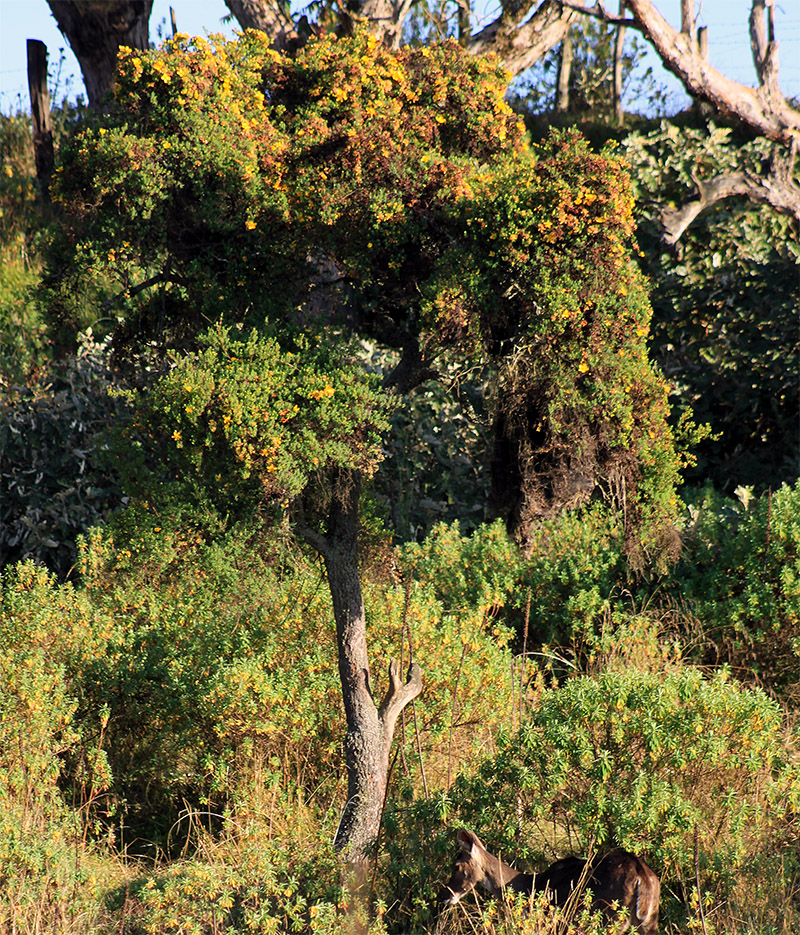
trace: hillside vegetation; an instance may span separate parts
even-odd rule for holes
[[[681,260],[660,250],[647,193],[688,173],[670,124],[644,129],[598,151],[571,130],[530,146],[492,65],[463,57],[455,44],[391,54],[366,37],[314,45],[289,63],[250,38],[216,48],[185,38],[122,59],[116,107],[103,114],[61,113],[54,203],[40,198],[25,115],[0,118],[0,851],[0,932],[18,935],[407,932],[588,933],[610,930],[582,903],[564,917],[547,904],[470,899],[440,915],[434,900],[456,854],[455,829],[474,829],[491,850],[527,869],[620,846],[640,854],[662,879],[661,932],[784,935],[800,929],[800,499],[790,318],[797,301],[796,231],[741,204],[692,234]],[[337,847],[348,785],[338,619],[330,543],[338,507],[350,502],[357,518],[358,568],[371,666],[366,687],[376,698],[416,662],[425,687],[399,714],[370,876],[355,887]],[[705,156],[738,151],[730,133],[711,126],[681,132]]]

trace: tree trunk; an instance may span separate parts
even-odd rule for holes
[[[470,13],[470,4],[469,0],[459,0],[458,5],[457,19],[458,41],[462,46],[466,46],[466,44],[471,32]]]
[[[291,16],[287,13],[287,7],[278,0],[225,0],[226,5],[243,29],[258,29],[267,34],[271,40],[274,48],[280,52],[290,51],[298,45],[299,37]]]
[[[143,50],[149,47],[149,20],[154,0],[48,0],[48,4],[60,30],[67,40],[80,65],[90,105],[97,108],[114,83],[118,51],[121,45]]]
[[[392,661],[389,672],[389,689],[380,707],[376,706],[372,692],[366,637],[366,620],[358,567],[358,538],[360,477],[355,471],[341,471],[335,481],[327,534],[323,540],[315,542],[323,554],[330,588],[336,625],[339,669],[346,720],[345,754],[348,779],[347,799],[334,844],[355,874],[356,880],[363,882],[374,857],[389,776],[389,756],[396,720],[404,706],[420,693],[422,686],[421,669],[412,662],[405,684],[400,678],[398,662]]]
[[[615,39],[613,75],[613,115],[616,126],[622,127],[624,120],[622,101],[623,65],[624,45],[626,30],[625,25],[619,25],[616,30]],[[619,10],[620,20],[624,16],[625,8],[625,0],[620,0]]]
[[[555,110],[559,113],[568,113],[570,100],[570,81],[573,58],[572,32],[568,29],[564,36],[559,57],[559,63]]]

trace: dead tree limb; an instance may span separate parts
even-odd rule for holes
[[[794,142],[787,153],[783,147],[775,147],[765,173],[761,174],[745,171],[725,173],[705,181],[693,175],[696,193],[677,208],[664,207],[660,213],[663,240],[667,245],[674,246],[692,222],[702,213],[726,198],[742,195],[752,201],[767,205],[777,212],[791,217],[800,222],[800,188],[794,180],[794,167],[798,146]]]
[[[468,39],[466,47],[469,52],[476,55],[495,53],[512,76],[518,74],[533,64],[562,40],[567,30],[577,15],[575,10],[557,0],[544,0],[529,18],[532,4],[505,2],[501,14],[483,29]]]
[[[708,101],[721,113],[735,117],[762,136],[786,144],[800,137],[800,112],[789,105],[778,87],[778,42],[762,35],[765,0],[753,0],[751,19],[751,39],[760,87],[754,89],[731,80],[709,64],[700,51],[693,17],[684,9],[684,19],[681,30],[675,30],[659,12],[650,0],[629,0],[628,5],[640,29],[653,46],[667,69],[680,79],[691,96]]]

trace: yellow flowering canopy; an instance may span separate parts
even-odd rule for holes
[[[551,514],[569,500],[569,489],[601,487],[625,505],[632,555],[662,544],[674,510],[679,467],[667,404],[668,387],[649,364],[646,344],[651,313],[644,282],[632,260],[633,200],[625,163],[610,150],[595,154],[577,133],[554,134],[537,148],[527,145],[522,125],[503,99],[507,77],[494,61],[467,55],[456,43],[392,51],[361,31],[349,39],[314,39],[291,60],[275,53],[262,33],[249,31],[236,41],[177,37],[151,53],[121,50],[114,108],[99,126],[85,128],[65,149],[55,191],[72,222],[54,257],[71,275],[59,278],[51,304],[65,323],[83,324],[87,284],[118,317],[117,347],[156,334],[159,342],[181,346],[219,318],[259,327],[267,320],[282,333],[331,327],[403,350],[416,346],[428,363],[446,351],[466,362],[490,361],[497,370],[495,453],[512,488],[493,491],[497,506],[523,523]]]

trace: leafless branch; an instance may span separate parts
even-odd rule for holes
[[[760,84],[759,88],[754,89],[731,80],[710,65],[700,51],[693,19],[689,18],[680,31],[673,28],[659,12],[650,0],[630,0],[629,6],[643,33],[656,50],[665,67],[678,77],[693,97],[708,101],[719,111],[737,118],[761,135],[773,140],[787,143],[800,137],[800,112],[788,105],[778,86],[778,59],[777,42],[763,39],[757,24],[759,9],[763,17],[765,0],[753,0],[753,12],[751,16],[751,36]]]
[[[502,12],[493,22],[467,40],[466,49],[477,56],[495,52],[506,67],[514,76],[529,67],[560,42],[569,26],[578,13],[570,6],[557,0],[544,0],[530,17],[531,3],[504,3]]]
[[[697,193],[677,208],[663,207],[660,216],[663,240],[669,245],[675,245],[692,222],[702,213],[721,201],[734,196],[744,196],[758,203],[766,204],[779,213],[792,217],[800,223],[800,188],[794,180],[794,166],[798,147],[798,143],[792,143],[788,153],[781,147],[776,146],[766,172],[762,175],[746,171],[726,173],[707,180],[692,176]]]
[[[388,737],[392,736],[396,720],[403,708],[420,694],[423,686],[421,668],[413,661],[409,667],[405,683],[401,680],[399,661],[394,659],[390,662],[389,673],[390,686],[379,710],[379,716],[382,723],[384,732]]]

